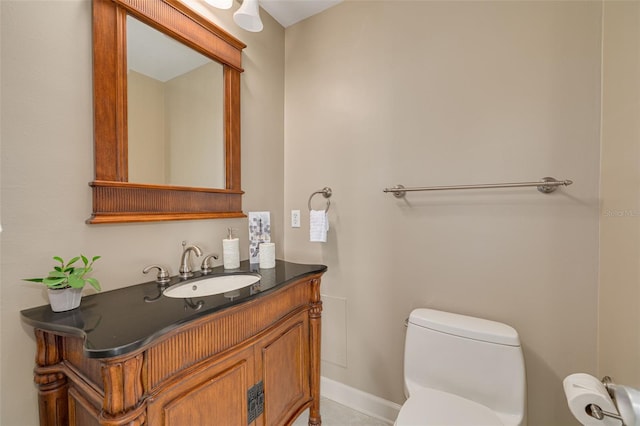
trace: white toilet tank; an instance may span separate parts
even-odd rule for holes
[[[428,388],[450,393],[474,401],[487,407],[502,417],[509,419],[509,424],[526,424],[526,381],[524,360],[518,334],[512,327],[498,322],[429,309],[416,309],[410,314],[405,345],[404,378],[407,397],[422,389]]]

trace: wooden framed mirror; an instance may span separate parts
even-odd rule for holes
[[[93,0],[94,125],[95,163],[95,180],[90,183],[93,193],[93,213],[87,224],[243,217],[242,207],[240,139],[240,82],[242,51],[246,45],[195,12],[178,0]],[[222,167],[220,187],[179,185],[172,183],[129,182],[129,125],[127,45],[127,20],[132,18],[153,31],[158,31],[204,57],[221,64],[220,104],[219,112],[221,116],[211,120],[220,122],[221,164],[217,166],[212,162],[211,167]],[[191,163],[182,161],[181,169],[191,169]],[[209,154],[204,154],[206,168]],[[156,167],[150,159],[150,168]]]

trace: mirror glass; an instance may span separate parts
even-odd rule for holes
[[[224,97],[223,66],[198,52],[134,18],[127,16],[128,181],[137,183],[217,188],[225,188]]]

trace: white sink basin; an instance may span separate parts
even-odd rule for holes
[[[199,280],[176,284],[166,289],[163,293],[165,296],[173,298],[187,298],[207,296],[228,292],[248,286],[258,282],[261,278],[260,274],[250,273],[244,273],[240,274],[218,275]]]

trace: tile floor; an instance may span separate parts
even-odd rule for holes
[[[384,421],[369,416],[333,401],[322,397],[320,407],[323,426],[388,426],[391,424]],[[308,426],[308,410],[301,414],[292,426]]]

